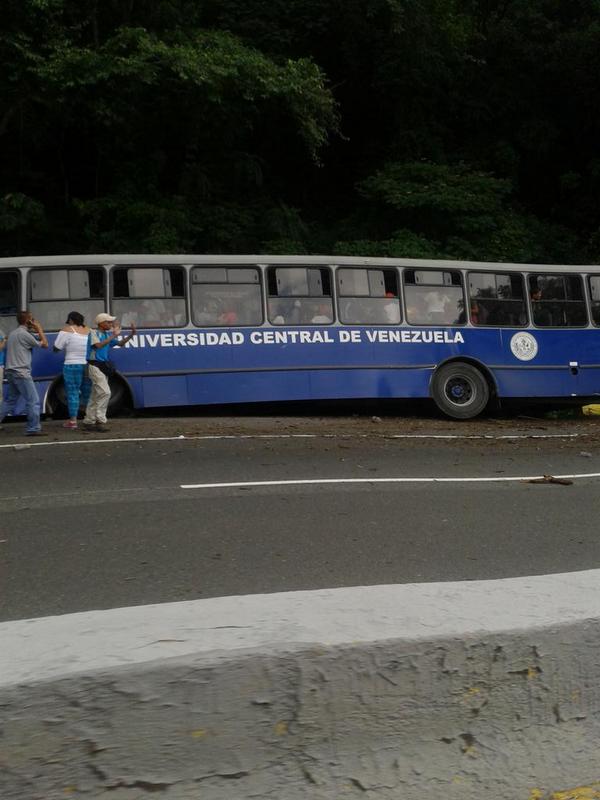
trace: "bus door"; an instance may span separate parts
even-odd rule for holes
[[[562,376],[561,384],[564,390],[556,396],[575,397],[586,392],[586,374],[582,369],[588,360],[585,343],[588,338],[588,317],[582,276],[570,274],[529,274],[528,279],[528,286],[533,326],[539,329],[539,336],[544,349],[548,351],[553,368],[558,369]]]
[[[580,345],[578,349],[577,362],[578,380],[580,393],[585,396],[600,395],[600,275],[590,275],[587,279],[589,293],[591,304],[591,327],[579,335]]]

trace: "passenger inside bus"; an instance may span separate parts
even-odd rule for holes
[[[482,304],[477,302],[478,301],[472,299],[470,309],[471,322],[475,325],[485,325],[488,319],[488,313],[486,309]]]
[[[355,324],[359,321],[362,321],[364,315],[363,313],[361,301],[355,298],[349,299],[340,299],[340,305],[341,321],[348,324]]]
[[[452,302],[446,293],[434,290],[424,294],[423,298],[425,305],[428,319],[432,322],[444,322],[445,320],[447,306]]]
[[[223,325],[236,325],[238,322],[238,315],[236,311],[232,309],[221,311],[218,317],[218,322]]]
[[[159,299],[144,299],[141,305],[141,316],[145,326],[154,327],[173,327],[175,322],[169,313],[163,300]]]
[[[422,324],[426,312],[424,308],[421,296],[416,292],[407,290],[406,299],[406,307],[407,321],[412,324]]]
[[[271,300],[271,312],[275,314],[272,318],[272,323],[276,325],[290,324],[293,325],[300,323],[300,317],[301,305],[300,300],[285,299]]]
[[[385,297],[388,301],[383,308],[385,322],[392,324],[396,324],[400,322],[400,312],[398,299],[394,293],[390,292],[386,292]]]
[[[332,321],[330,306],[327,304],[320,304],[318,308],[317,313],[311,318],[310,323],[313,324],[330,324]]]
[[[548,327],[553,325],[552,312],[544,302],[542,289],[539,286],[531,289],[531,296],[533,315],[533,320],[536,325],[542,327]]]
[[[220,310],[218,302],[213,298],[207,298],[201,307],[196,307],[194,313],[194,320],[197,325],[216,325],[219,320]]]
[[[136,307],[130,308],[122,314],[122,323],[124,327],[128,327],[134,324],[141,327],[159,328],[162,327],[174,327],[184,321],[181,315],[173,315],[171,311],[161,299],[146,299],[138,303],[140,304]]]

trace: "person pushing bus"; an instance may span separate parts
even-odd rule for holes
[[[107,423],[107,410],[111,394],[109,380],[115,370],[110,360],[110,348],[123,346],[129,342],[136,332],[135,324],[131,323],[131,332],[127,337],[120,339],[121,327],[117,318],[106,313],[101,313],[96,316],[95,321],[96,329],[90,331],[88,349],[88,373],[92,386],[83,424],[83,430],[89,432],[105,432],[109,430]]]

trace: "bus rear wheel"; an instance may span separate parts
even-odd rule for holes
[[[440,411],[451,418],[458,419],[468,419],[478,416],[486,407],[490,397],[489,385],[481,371],[472,365],[464,362],[453,362],[442,366],[435,372],[432,380],[431,391],[433,399]]]
[[[110,378],[109,380],[111,391],[111,396],[107,411],[109,416],[116,416],[125,411],[131,407],[131,399],[129,390],[124,380],[117,375]],[[62,376],[56,380],[49,393],[48,408],[52,415],[53,419],[64,419],[68,417],[66,393]],[[80,408],[80,415],[84,413],[84,408]]]
[[[117,375],[110,377],[109,381],[111,392],[111,396],[107,412],[109,416],[116,416],[131,408],[131,399],[128,387],[123,379]]]

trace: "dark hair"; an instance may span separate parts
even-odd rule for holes
[[[70,322],[78,326],[84,326],[84,318],[82,314],[78,312],[74,311],[69,313],[66,322],[68,323]]]
[[[16,317],[19,324],[19,325],[23,325],[26,323],[30,316],[30,312],[24,310],[17,312],[17,313]]]

